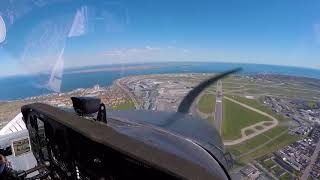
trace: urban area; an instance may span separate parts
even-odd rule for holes
[[[320,179],[320,145],[319,141],[320,135],[320,91],[316,91],[320,82],[313,79],[298,78],[291,78],[287,76],[263,75],[248,76],[240,75],[227,78],[210,87],[200,95],[190,109],[190,114],[209,121],[220,133],[223,139],[226,151],[231,153],[234,160],[231,176],[236,179]],[[118,79],[110,86],[102,87],[98,85],[85,89],[78,89],[68,92],[51,94],[14,101],[2,102],[0,106],[7,108],[0,108],[1,122],[0,127],[4,125],[17,114],[20,106],[33,102],[40,102],[59,107],[72,107],[71,96],[87,96],[98,97],[106,105],[108,110],[117,109],[140,109],[156,111],[176,111],[179,104],[184,96],[201,81],[214,74],[188,74],[172,74],[150,75],[131,76]]]

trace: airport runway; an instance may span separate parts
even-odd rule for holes
[[[217,83],[217,87],[216,102],[215,109],[214,120],[214,124],[216,128],[218,131],[219,132],[220,132],[222,123],[222,111],[223,113],[222,108],[222,83],[220,79]]]

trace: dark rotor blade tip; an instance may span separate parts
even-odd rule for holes
[[[210,78],[204,81],[203,81],[189,92],[184,98],[180,104],[177,112],[184,113],[188,113],[189,111],[189,109],[192,103],[199,94],[206,88],[215,82],[224,77],[231,74],[238,72],[242,70],[242,68],[236,68],[231,70],[230,70],[217,75]]]
[[[228,72],[228,75],[230,73],[234,73],[238,72],[242,70],[242,68],[238,67],[240,68],[236,68],[226,72]],[[224,74],[223,72],[222,74]]]

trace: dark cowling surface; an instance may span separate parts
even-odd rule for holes
[[[89,120],[72,113],[45,104],[35,103],[21,107],[25,120],[29,112],[38,113],[41,118],[46,119],[47,122],[54,122],[62,124],[67,128],[79,133],[92,141],[102,144],[119,152],[137,160],[146,163],[151,166],[180,178],[185,179],[228,179],[229,177],[227,173],[213,157],[188,137],[187,134],[192,132],[189,128],[185,127],[186,131],[182,131],[178,134],[169,129],[182,129],[178,119],[183,118],[188,122],[188,116],[180,114],[176,114],[156,113],[145,111],[133,111],[132,113],[124,111],[120,112],[109,112],[108,120],[108,124]],[[169,118],[160,124],[164,127],[152,125],[149,123],[143,122],[139,116],[146,117],[155,122],[157,121],[156,117],[160,118]],[[208,128],[208,132],[214,133],[213,129]],[[185,132],[186,136],[183,136],[181,132]],[[200,126],[195,123],[193,127]],[[194,121],[192,118],[190,122]]]
[[[111,118],[119,119],[129,121],[133,121],[139,123],[151,125],[159,128],[167,130],[171,132],[176,133],[191,140],[204,148],[212,154],[225,167],[227,167],[227,163],[224,157],[224,146],[221,138],[217,130],[210,124],[205,120],[197,118],[187,114],[170,112],[148,111],[138,110],[133,111],[110,111],[107,116]]]

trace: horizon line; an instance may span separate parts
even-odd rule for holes
[[[172,63],[203,63],[232,64],[254,65],[276,66],[294,68],[304,69],[308,69],[318,71],[319,71],[320,74],[320,68],[305,66],[290,65],[274,64],[255,63],[243,62],[236,62],[216,61],[207,61],[204,60],[200,61],[164,61],[144,62],[126,62],[120,63],[120,62],[100,64],[92,65],[73,66],[67,67],[64,68],[63,71],[69,70],[86,67],[104,66],[119,65],[141,65],[145,64]],[[47,70],[31,73],[12,74],[8,75],[0,75],[0,79],[14,77],[25,76],[29,76],[45,74],[50,74],[51,70]]]

